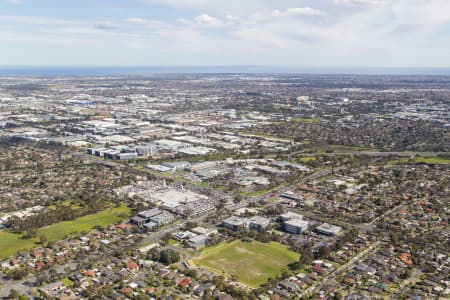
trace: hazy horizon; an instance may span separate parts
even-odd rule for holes
[[[134,76],[142,76],[156,74],[294,74],[317,75],[412,75],[423,75],[450,76],[450,68],[420,67],[296,67],[274,66],[254,65],[250,66],[242,65],[218,66],[197,66],[194,65],[190,66],[0,66],[0,76],[103,76],[113,75]]]

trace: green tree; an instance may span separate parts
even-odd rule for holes
[[[44,245],[48,240],[47,236],[45,235],[40,235],[39,239],[40,243],[40,244]]]
[[[8,297],[10,299],[18,299],[20,297],[20,293],[14,289],[11,289]]]

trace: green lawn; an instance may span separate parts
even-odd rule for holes
[[[305,151],[314,151],[316,155],[317,154],[322,154],[327,152],[331,153],[335,152],[339,153],[354,152],[361,152],[366,151],[375,152],[379,152],[379,150],[377,149],[370,148],[359,146],[351,146],[332,144],[328,144],[323,146],[315,145],[311,145],[311,147],[306,148]]]
[[[256,288],[267,281],[268,278],[274,277],[278,276],[287,265],[299,259],[299,254],[291,251],[284,245],[275,242],[267,243],[263,243],[255,241],[251,242],[235,241],[230,243],[222,244],[204,250],[199,257],[193,260],[194,264],[205,268],[226,276],[235,276],[243,283],[251,287]]]
[[[273,203],[277,201],[278,200],[278,196],[273,196],[267,199],[268,201]]]
[[[96,225],[107,226],[117,223],[123,219],[118,214],[130,214],[131,209],[124,205],[122,206],[105,210],[94,214],[81,217],[72,221],[66,221],[40,228],[37,232],[37,236],[46,235],[49,241],[57,241],[63,239],[71,234],[92,230]],[[30,249],[37,246],[37,242],[40,238],[30,239],[22,239],[21,235],[12,233],[5,231],[0,231],[0,260],[15,254],[17,251]]]
[[[434,164],[450,164],[450,159],[443,158],[439,157],[417,157],[412,159],[408,158],[403,158],[389,161],[388,164],[402,164],[415,163]]]
[[[170,240],[169,238],[168,244],[174,246],[179,246],[180,244],[180,242],[176,240],[171,238]]]
[[[45,227],[38,230],[38,235],[46,235],[50,241],[56,241],[62,239],[67,235],[73,233],[77,233],[90,230],[97,226],[108,226],[116,223],[123,220],[117,215],[123,213],[129,215],[131,210],[126,206],[123,205],[117,208],[108,209],[97,213],[92,215],[87,215],[71,221],[62,222]]]
[[[35,241],[33,240],[25,240],[21,239],[21,235],[15,234],[10,233],[5,231],[0,231],[0,260],[10,256],[16,254],[17,250],[30,249],[36,246]]]
[[[307,162],[315,161],[316,159],[316,157],[310,156],[303,156],[298,159],[298,160],[303,163],[309,163]]]
[[[70,287],[74,285],[74,282],[68,278],[66,277],[62,279],[61,282],[68,287]]]

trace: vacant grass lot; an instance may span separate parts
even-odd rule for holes
[[[243,283],[251,287],[256,288],[267,281],[268,278],[277,276],[289,264],[299,259],[299,254],[291,251],[285,246],[279,243],[273,242],[269,243],[234,241],[233,242],[219,245],[209,248],[202,252],[198,258],[192,261],[197,265],[226,276],[235,276]]]
[[[25,240],[21,239],[21,235],[15,234],[10,233],[5,231],[0,231],[0,260],[15,254],[18,250],[29,249],[35,247],[35,241],[30,239],[31,240]]]
[[[39,236],[43,235],[47,236],[48,241],[57,241],[63,239],[67,236],[77,233],[90,231],[96,226],[109,226],[124,219],[118,215],[123,214],[130,215],[131,209],[124,205],[117,208],[108,209],[94,214],[81,217],[72,221],[66,221],[40,228],[37,232],[37,238],[33,239],[22,239],[21,235],[12,233],[5,231],[0,231],[0,260],[15,254],[17,251],[30,249],[37,246],[38,239]]]

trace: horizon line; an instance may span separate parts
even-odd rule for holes
[[[194,65],[196,64],[188,65],[112,65],[72,65],[69,64],[65,65],[0,65],[0,68],[57,68],[61,67],[84,68],[104,68],[102,67],[108,68],[112,67],[117,68],[174,68],[197,67],[202,68],[217,67],[221,67],[225,68],[230,67],[250,67],[273,68],[285,68],[292,69],[305,68],[309,69],[332,68],[361,68],[384,69],[396,68],[397,69],[450,69],[450,66],[366,66],[362,65],[354,66],[341,66],[337,65],[321,66],[296,66],[274,65],[247,64],[225,65],[216,64],[206,65]]]
[[[327,75],[395,75],[402,76],[421,75],[450,76],[450,67],[425,67],[365,66],[288,66],[266,65],[159,65],[146,65],[144,66],[132,65],[25,65],[0,65],[0,76],[80,76],[145,76],[159,74],[270,74]]]

